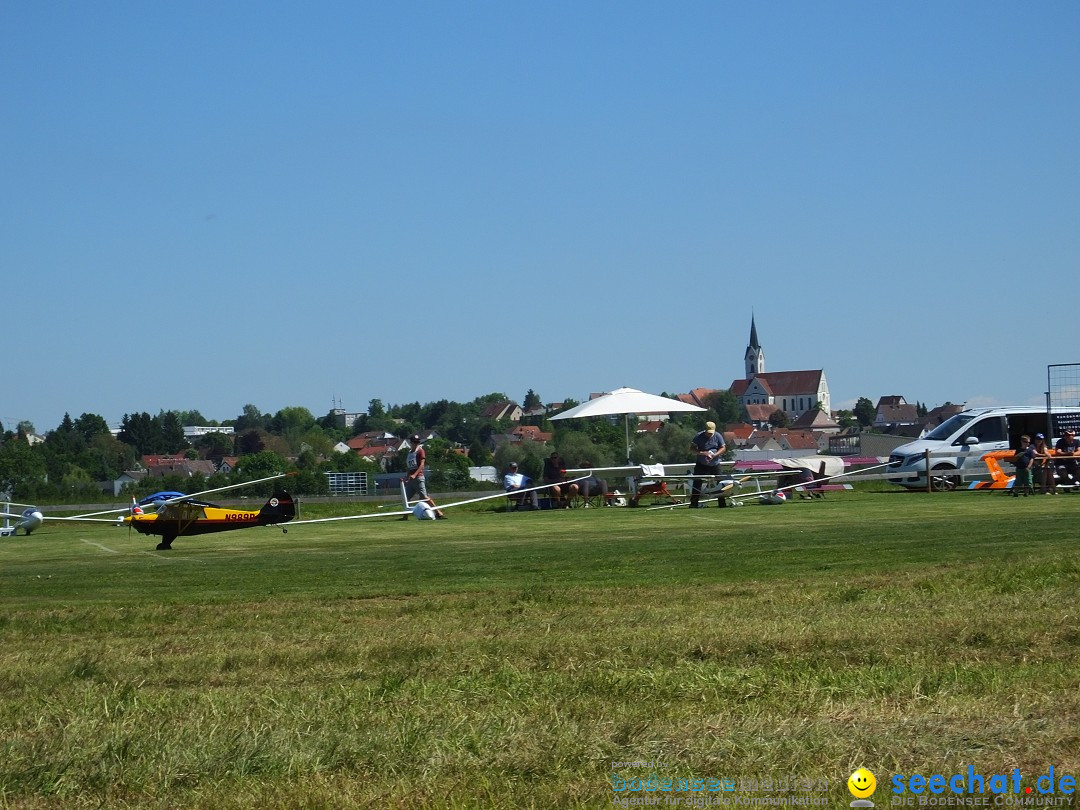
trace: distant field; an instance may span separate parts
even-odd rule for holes
[[[1021,772],[1026,787],[1043,773],[1080,775],[1080,495],[1017,499],[984,493],[855,492],[785,506],[651,512],[628,509],[506,514],[486,508],[454,511],[446,522],[372,520],[177,539],[173,552],[154,552],[151,540],[113,527],[48,526],[32,537],[0,541],[0,807],[305,808],[346,807],[610,807],[614,798],[697,799],[720,794],[694,789],[694,779],[735,785],[725,797],[809,796],[832,808],[849,805],[845,779],[860,765],[877,774],[876,805],[889,806],[890,775]],[[668,792],[645,791],[653,774],[675,786]]]

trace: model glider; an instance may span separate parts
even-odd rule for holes
[[[832,475],[821,475],[827,469],[824,464],[819,467],[816,475],[812,469],[809,481],[805,475],[798,475],[796,482],[783,485],[779,485],[784,478],[783,474],[778,479],[778,486],[767,493],[751,493],[733,496],[733,502],[736,498],[757,497],[762,504],[773,505],[786,503],[792,493],[796,492],[813,497],[813,491],[823,492],[826,486],[825,482],[888,467],[890,463],[885,463],[877,465],[838,473]],[[851,485],[842,485],[846,489]]]
[[[35,506],[24,504],[5,503],[2,514],[3,520],[0,529],[0,537],[9,537],[16,536],[21,529],[25,535],[30,535],[33,531],[42,525],[44,518],[41,510]],[[18,514],[11,511],[13,507],[25,507]]]
[[[422,520],[434,520],[436,510],[426,503],[422,501],[410,505],[406,499],[403,509],[395,511],[333,517],[294,521],[292,525],[303,525],[379,518],[412,516]],[[494,499],[507,497],[507,492],[500,491],[491,494],[438,506],[439,511]],[[517,495],[551,488],[552,484],[543,484],[535,486],[513,490],[513,494]],[[589,476],[582,476],[559,483],[559,485],[573,483],[583,480]]]

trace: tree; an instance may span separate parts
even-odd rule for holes
[[[292,439],[315,427],[315,419],[307,408],[294,406],[281,409],[269,420],[268,431]]]
[[[261,452],[245,456],[238,460],[235,472],[241,481],[248,481],[260,479],[287,472],[288,468],[288,463],[284,457],[272,452]]]
[[[786,427],[789,423],[788,415],[785,411],[779,408],[775,408],[770,414],[768,418],[768,422],[772,427],[777,428]]]
[[[162,444],[165,453],[174,454],[190,446],[185,437],[183,426],[177,413],[173,411],[163,411],[158,416]]]
[[[135,414],[124,414],[121,423],[121,429],[118,435],[119,440],[134,447],[139,455],[157,454],[165,452],[163,439],[161,433],[160,421],[155,421],[146,411]]]
[[[541,406],[542,402],[540,398],[531,387],[527,392],[523,400],[522,409],[525,411],[529,411]]]
[[[858,420],[855,417],[853,411],[841,409],[837,411],[837,421],[841,428],[845,428],[845,429],[854,427],[858,424]]]
[[[180,421],[182,426],[217,426],[216,422],[207,419],[197,410],[192,410],[188,411],[180,410],[175,412]]]
[[[871,400],[865,397],[860,397],[857,402],[853,411],[856,418],[861,426],[868,427],[872,425],[876,416],[876,408]]]
[[[234,436],[216,431],[202,435],[196,440],[195,445],[204,457],[219,462],[224,457],[234,454]]]
[[[74,421],[73,428],[85,441],[90,442],[95,436],[104,435],[112,435],[104,418],[96,414],[84,413]]]
[[[0,449],[0,489],[9,492],[13,498],[29,500],[35,498],[45,481],[46,469],[42,454],[34,451],[26,441],[17,439],[4,442]]]
[[[704,404],[715,412],[717,424],[721,426],[739,421],[741,408],[736,395],[730,390],[723,390],[713,392],[706,396]]]
[[[261,430],[251,429],[238,436],[236,443],[236,450],[238,454],[245,455],[256,454],[262,452],[265,446],[264,435]]]
[[[246,404],[242,410],[242,414],[235,420],[234,429],[238,432],[246,430],[264,428],[266,421],[258,408],[252,404]]]

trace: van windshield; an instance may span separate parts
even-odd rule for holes
[[[962,413],[951,417],[923,437],[924,439],[939,440],[946,440],[965,425],[973,420],[976,416]]]

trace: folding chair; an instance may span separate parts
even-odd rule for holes
[[[632,508],[637,506],[642,495],[649,494],[654,495],[654,502],[679,503],[679,499],[668,490],[666,480],[664,480],[664,468],[662,464],[647,465],[641,464],[642,476],[630,478],[630,496],[629,504]]]

